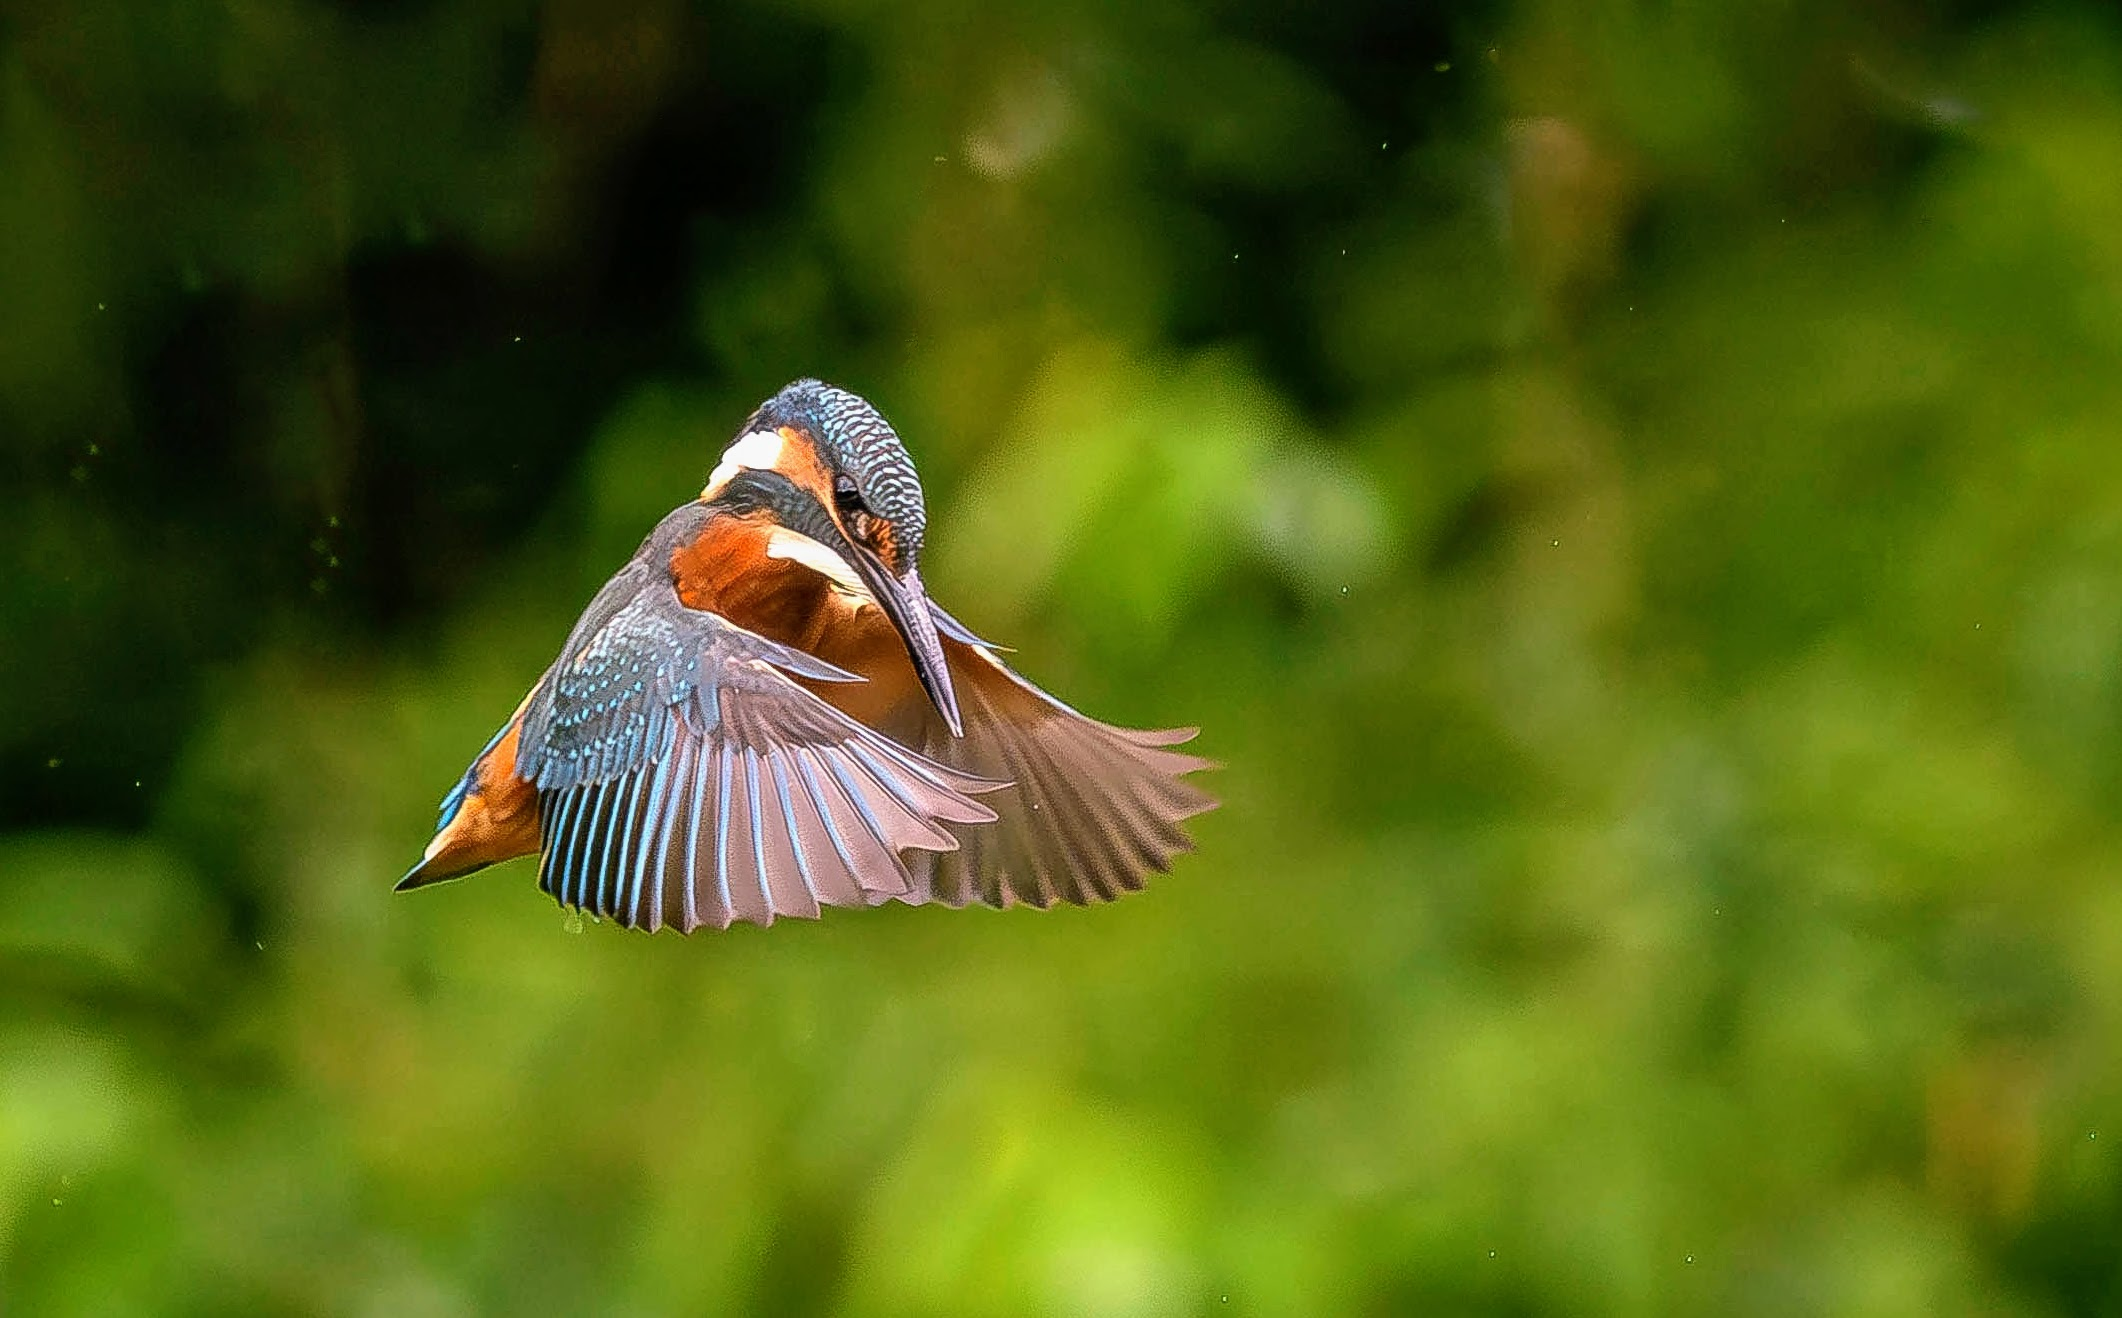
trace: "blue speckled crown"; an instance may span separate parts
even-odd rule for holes
[[[791,382],[758,408],[746,424],[745,431],[791,426],[809,431],[828,451],[829,461],[854,479],[865,506],[892,524],[895,539],[909,568],[917,564],[925,531],[925,502],[918,477],[906,449],[893,428],[869,402],[858,395],[812,378]]]

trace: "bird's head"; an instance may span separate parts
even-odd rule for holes
[[[901,635],[923,687],[955,734],[961,726],[948,669],[918,570],[927,518],[920,482],[904,446],[890,424],[862,397],[816,380],[800,380],[785,387],[757,409],[719,459],[700,495],[703,501],[756,512],[773,522],[768,553],[801,563],[830,577],[840,589],[877,603]]]

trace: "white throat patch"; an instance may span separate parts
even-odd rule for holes
[[[809,537],[784,527],[774,527],[769,531],[766,552],[768,557],[796,562],[827,577],[840,592],[860,600],[870,600],[871,592],[843,557],[832,549]]]
[[[702,498],[711,498],[742,470],[777,470],[782,459],[786,442],[778,431],[754,431],[738,437],[724,452],[702,491]]]

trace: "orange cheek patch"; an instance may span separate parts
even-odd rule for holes
[[[903,570],[891,524],[880,517],[872,516],[869,521],[871,532],[871,546],[896,574]]]
[[[825,463],[815,440],[804,432],[785,426],[778,429],[783,441],[778,470],[800,488],[809,491],[829,509],[833,507],[832,475]]]

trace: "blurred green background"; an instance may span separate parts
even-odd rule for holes
[[[1560,2],[943,4],[638,0],[7,0],[0,17],[0,1298],[7,1314],[950,1313],[2057,1314],[2122,1308],[2122,25],[2106,5]],[[692,492],[750,406],[807,373],[868,394],[908,437],[931,493],[931,587],[1069,701],[1117,721],[1201,724],[1224,800],[1174,874],[1111,908],[1005,914],[893,908],[686,939],[568,926],[524,865],[394,898],[446,788],[649,524]]]

